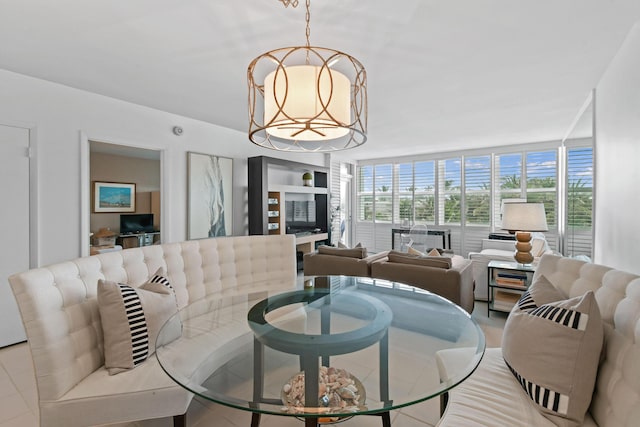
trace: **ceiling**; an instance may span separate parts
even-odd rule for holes
[[[314,0],[311,5],[311,44],[340,50],[358,58],[367,69],[369,123],[367,144],[344,153],[355,159],[408,155],[498,145],[561,139],[635,22],[640,20],[640,0],[366,0]],[[304,0],[295,10],[275,0],[0,0],[0,68],[246,132],[248,122],[246,68],[253,58],[271,49],[304,44]]]

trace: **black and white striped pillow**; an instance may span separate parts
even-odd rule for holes
[[[536,303],[535,290],[522,298],[510,314],[505,325],[502,341],[502,349],[504,360],[523,390],[542,413],[558,424],[558,417],[581,425],[585,414],[589,406],[594,386],[603,339],[603,326],[598,306],[593,292],[589,291],[585,295],[570,299],[540,304]]]
[[[105,366],[111,375],[131,369],[139,365],[155,352],[155,344],[160,329],[168,319],[176,313],[178,309],[174,291],[161,268],[145,283],[139,287],[134,287],[126,284],[110,281],[100,280],[98,286],[98,305],[100,313],[104,340]],[[180,335],[181,329],[177,328],[168,340],[175,339]]]

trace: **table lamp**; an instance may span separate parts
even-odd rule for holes
[[[530,242],[532,237],[531,232],[548,230],[545,211],[543,203],[505,203],[503,207],[502,225],[502,229],[507,230],[511,233],[515,233],[516,241],[514,259],[521,264],[530,264],[535,259],[531,252],[532,246]]]

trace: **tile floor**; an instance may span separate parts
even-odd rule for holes
[[[24,343],[0,349],[0,427],[38,427],[37,395],[35,381],[28,346]],[[194,398],[187,414],[187,426],[245,427],[250,425],[250,413],[244,412]],[[435,399],[392,412],[391,417],[393,427],[424,427],[433,426],[438,422],[439,402]],[[473,316],[483,329],[488,347],[500,347],[502,330],[507,315],[495,312],[488,318],[485,303],[476,303]],[[298,419],[270,416],[264,416],[261,423],[262,427],[299,427],[303,425]],[[377,416],[358,416],[342,424],[346,427],[378,427],[382,424]],[[172,427],[172,418],[166,418],[118,425],[118,427]]]

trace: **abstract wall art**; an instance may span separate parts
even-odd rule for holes
[[[188,174],[188,240],[232,235],[232,201],[233,179],[233,159],[194,152],[188,152],[187,166]]]

